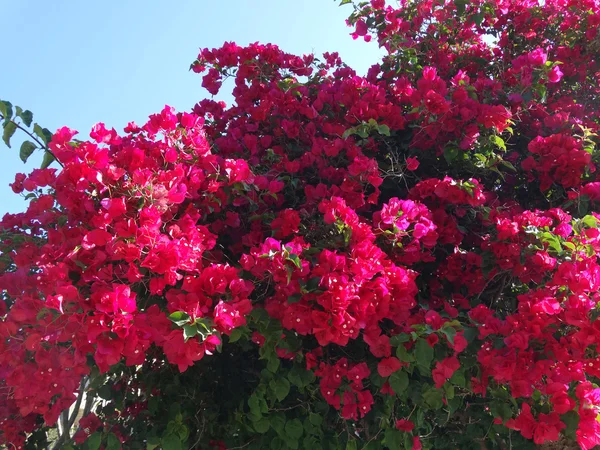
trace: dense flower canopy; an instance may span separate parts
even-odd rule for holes
[[[61,446],[85,449],[271,448],[378,449],[526,448],[563,439],[588,450],[600,444],[600,324],[599,205],[600,51],[600,3],[596,0],[482,0],[401,1],[398,7],[376,0],[354,4],[349,21],[354,39],[374,40],[388,53],[362,77],[334,54],[295,56],[267,43],[202,50],[192,67],[209,93],[217,96],[225,79],[232,79],[234,105],[206,98],[190,112],[178,113],[168,106],[142,126],[130,123],[121,134],[96,124],[88,141],[74,140],[75,131],[63,127],[51,136],[47,150],[61,166],[17,175],[11,188],[29,199],[28,211],[2,219],[0,330],[0,441],[10,448],[46,448],[47,431],[82,394],[94,400],[72,436],[63,432]],[[15,119],[5,105],[5,128]]]

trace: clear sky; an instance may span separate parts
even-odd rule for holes
[[[198,101],[210,95],[201,86],[201,76],[189,71],[189,67],[202,47],[217,47],[226,41],[234,41],[241,45],[253,42],[272,43],[289,52],[301,55],[313,52],[337,51],[347,63],[363,74],[382,54],[375,44],[352,40],[344,21],[353,9],[350,5],[339,7],[339,0],[186,0],[175,1],[155,0],[59,0],[0,0],[3,42],[0,52],[0,98],[34,112],[34,120],[53,131],[65,125],[80,132],[79,139],[86,139],[93,124],[101,122],[120,131],[130,121],[144,123],[148,115],[159,111],[167,104],[186,112]],[[22,135],[18,130],[11,150],[0,143],[0,214],[23,211],[26,203],[8,187],[16,172],[26,172],[40,165],[41,155],[33,155],[25,166],[17,157]],[[217,98],[228,101],[230,97],[224,92]]]

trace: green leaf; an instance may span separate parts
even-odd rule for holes
[[[321,415],[313,413],[310,413],[309,418],[310,423],[316,426],[320,426],[321,425],[323,421],[323,417]]]
[[[267,432],[268,431],[270,427],[270,423],[268,419],[264,417],[259,420],[253,423],[253,426],[255,430],[259,433],[263,434]]]
[[[586,245],[585,244],[584,250],[585,248],[585,253],[587,257],[591,257],[595,255],[596,253],[594,248],[595,247],[590,244]]]
[[[479,13],[473,15],[472,18],[473,23],[477,25],[478,26],[480,26],[484,18],[484,14],[483,12],[479,12]]]
[[[443,386],[446,394],[446,399],[449,400],[453,399],[455,396],[455,389],[453,385],[448,383],[447,383]]]
[[[316,378],[315,373],[310,370],[305,370],[301,372],[302,381],[305,387],[306,386],[307,386],[314,382]]]
[[[49,167],[55,160],[55,159],[54,155],[47,151],[45,151],[42,163],[40,167],[41,169],[45,169]]]
[[[182,450],[182,443],[179,437],[173,434],[168,434],[170,435],[165,436],[161,439],[162,449],[165,450]]]
[[[415,352],[417,364],[425,369],[429,369],[429,368],[434,356],[434,352],[433,348],[429,345],[427,341],[422,339],[419,339],[416,344],[415,348]]]
[[[351,4],[352,2],[352,0],[341,0],[340,6],[346,5],[347,4]]]
[[[276,373],[279,368],[280,364],[280,361],[278,357],[274,354],[268,359],[267,364],[267,368],[270,372],[275,373]]]
[[[466,0],[457,0],[454,2],[458,15],[461,16],[465,13],[466,6],[468,3],[468,1]]]
[[[384,443],[389,450],[403,450],[403,433],[398,430],[389,428],[385,432]]]
[[[444,150],[443,154],[448,164],[452,163],[457,157],[459,153],[459,149],[458,149],[454,147],[446,147]]]
[[[292,304],[295,303],[299,302],[302,298],[302,294],[300,293],[296,293],[291,295],[288,297],[288,303]]]
[[[28,159],[31,155],[37,148],[35,144],[29,141],[24,141],[21,146],[19,155],[21,160],[25,163],[26,163]]]
[[[30,127],[31,124],[33,119],[33,114],[31,111],[27,110],[26,110],[17,115],[22,119],[24,124],[28,127]]]
[[[390,345],[396,347],[410,340],[410,335],[409,335],[405,333],[401,333],[399,334],[394,336],[390,338]]]
[[[252,394],[249,398],[247,402],[251,412],[256,415],[260,417],[262,413],[261,412],[260,402],[258,397],[256,394]]]
[[[455,396],[454,398],[449,400],[448,403],[449,409],[451,414],[452,414],[458,410],[462,405],[463,401],[461,397],[457,397]]]
[[[500,163],[502,165],[506,167],[511,170],[511,171],[516,172],[517,170],[511,162],[505,160],[501,160]]]
[[[545,85],[541,84],[538,84],[534,86],[534,88],[540,97],[540,102],[543,103],[546,101],[547,95],[547,88]]]
[[[10,139],[14,134],[17,128],[16,124],[11,121],[4,124],[4,129],[2,138],[6,145],[10,148],[11,148],[10,141]]]
[[[468,343],[472,343],[477,338],[479,334],[479,330],[475,327],[464,327],[464,336]]]
[[[310,279],[307,282],[305,287],[306,291],[311,292],[317,289],[318,289],[321,279],[321,277],[314,277]]]
[[[455,328],[451,327],[442,327],[441,331],[446,337],[451,345],[454,345],[454,339],[457,333]]]
[[[557,236],[549,232],[545,232],[541,234],[541,241],[544,243],[548,244],[549,248],[553,250],[558,253],[562,252],[562,248],[560,240]]]
[[[499,402],[493,402],[490,406],[490,411],[494,417],[500,417],[504,422],[511,418],[513,413],[511,408],[508,404]]]
[[[405,346],[401,344],[397,347],[396,352],[396,356],[400,361],[405,362],[414,362],[415,360],[414,356],[408,353]]]
[[[283,440],[281,438],[277,437],[275,437],[275,438],[271,440],[270,449],[273,450],[281,450],[285,444]]]
[[[94,433],[90,435],[86,442],[88,450],[97,450],[100,448],[102,435],[100,432],[94,432]]]
[[[159,445],[160,445],[160,438],[154,435],[147,437],[147,444],[156,447]]]
[[[183,326],[189,323],[190,319],[190,316],[186,313],[182,311],[178,311],[169,315],[168,318],[174,323],[179,326]]]
[[[396,394],[399,395],[403,393],[408,387],[409,383],[408,375],[405,371],[401,370],[395,372],[390,376],[389,381],[390,385]]]
[[[442,391],[432,387],[427,391],[423,394],[423,398],[426,404],[433,409],[439,409],[443,407],[443,395]]]
[[[565,436],[569,437],[572,439],[576,439],[576,431],[578,427],[580,419],[578,414],[574,411],[570,411],[565,414],[561,415],[561,421],[566,425],[566,429],[564,431]]]
[[[303,432],[303,427],[302,422],[298,419],[294,419],[287,422],[285,428],[286,435],[290,438],[294,440],[298,440],[302,436]]]
[[[232,330],[230,335],[229,338],[229,343],[233,343],[238,341],[243,335],[243,332],[241,328],[236,328]]]
[[[490,137],[490,141],[503,150],[506,151],[506,146],[505,142],[500,136],[496,135],[491,135]]]
[[[43,128],[36,123],[34,126],[33,130],[36,135],[46,144],[48,144],[49,140],[47,136],[45,131],[48,131],[44,128]]]
[[[386,136],[390,136],[390,130],[389,126],[385,125],[379,125],[378,127],[378,133]]]
[[[461,368],[460,370],[455,371],[451,378],[450,377],[450,382],[458,386],[462,387],[466,387],[466,380],[464,372]]]
[[[589,197],[585,196],[582,196],[579,201],[577,206],[578,210],[578,214],[583,215],[584,215],[589,211],[590,201]]]
[[[121,443],[117,436],[113,433],[109,433],[107,439],[107,441],[106,450],[119,450],[121,447]]]
[[[366,125],[361,125],[357,128],[356,132],[359,136],[360,137],[364,139],[368,138],[369,134],[365,126]]]
[[[582,219],[583,224],[588,227],[591,228],[598,228],[598,221],[595,216],[589,215],[585,215]]]
[[[295,266],[299,268],[300,270],[302,267],[302,263],[298,255],[296,254],[290,254],[287,259],[293,262]]]
[[[353,439],[348,441],[346,445],[346,450],[357,450],[357,441]]]
[[[284,429],[286,421],[285,416],[283,413],[274,413],[270,418],[270,425],[277,433],[283,437],[285,437],[284,433]]]
[[[413,436],[409,433],[404,433],[404,449],[407,450],[412,450],[414,442],[413,441]]]
[[[11,119],[13,114],[12,105],[10,102],[6,101],[0,101],[0,112],[5,119],[5,120],[9,120]]]
[[[196,325],[197,324],[192,325],[186,324],[183,328],[184,341],[186,341],[195,336],[198,334],[198,329]]]
[[[279,378],[271,381],[270,385],[274,392],[277,398],[280,402],[286,398],[290,390],[290,383],[287,379],[283,378]]]
[[[298,365],[294,365],[294,367],[290,371],[287,376],[289,381],[297,387],[302,388],[314,381],[314,372],[306,370],[302,367]]]

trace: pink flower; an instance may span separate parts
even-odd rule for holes
[[[528,61],[531,65],[536,66],[540,66],[545,64],[547,60],[547,56],[546,52],[542,49],[538,48],[528,54]]]
[[[407,169],[410,171],[416,171],[420,164],[417,158],[411,157],[409,159],[408,157],[406,161],[407,163]]]
[[[424,102],[427,109],[433,114],[439,115],[446,113],[450,109],[450,105],[448,101],[442,96],[433,90],[429,90],[424,97]]]
[[[401,369],[403,364],[398,358],[393,357],[389,357],[384,359],[379,362],[378,367],[378,371],[379,375],[385,378],[389,376],[393,373]]]
[[[451,378],[454,373],[460,366],[460,364],[456,356],[451,356],[437,363],[435,368],[433,369],[432,374],[435,385],[437,388],[441,388],[447,380]]]
[[[548,73],[548,78],[549,82],[553,83],[557,83],[561,80],[563,76],[563,72],[561,71],[559,66],[554,66]]]
[[[583,195],[587,195],[591,200],[596,201],[600,201],[600,182],[590,182],[592,183],[588,183],[582,188],[581,193]]]
[[[407,432],[411,432],[414,428],[415,424],[411,421],[403,419],[401,419],[396,421],[395,425],[397,429],[403,431]]]
[[[360,20],[356,22],[356,29],[355,34],[358,36],[364,36],[368,33],[368,28],[366,22],[362,20]]]

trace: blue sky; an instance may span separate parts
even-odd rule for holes
[[[362,74],[378,59],[381,53],[376,44],[353,41],[344,20],[351,12],[351,5],[339,6],[339,0],[185,0],[174,2],[154,0],[57,1],[38,0],[18,1],[0,0],[4,42],[1,52],[0,98],[34,112],[34,120],[53,131],[64,124],[80,132],[79,139],[86,139],[93,124],[101,122],[120,131],[129,121],[144,122],[148,115],[160,111],[166,103],[184,112],[203,98],[210,96],[201,86],[201,77],[188,70],[201,47],[217,47],[226,41],[234,41],[241,45],[256,41],[276,44],[286,51],[297,54],[338,51],[344,60]],[[0,214],[23,211],[26,203],[7,187],[17,172],[26,172],[40,165],[41,155],[34,155],[25,166],[17,156],[21,135],[15,135],[14,148],[8,149],[0,142],[2,157],[0,167]],[[217,97],[228,102],[230,97],[225,92]]]

